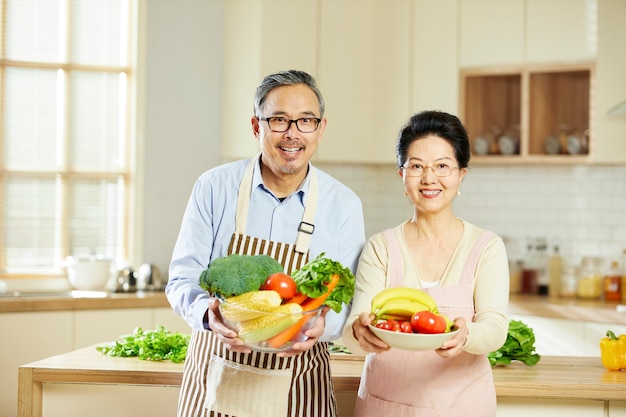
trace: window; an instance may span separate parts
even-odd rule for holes
[[[103,255],[112,259],[127,259],[130,201],[132,182],[132,100],[134,41],[133,30],[134,0],[5,0],[0,8],[3,40],[0,55],[0,277],[51,276],[63,274],[62,263],[66,256]]]

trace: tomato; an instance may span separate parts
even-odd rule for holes
[[[297,289],[296,284],[292,277],[286,274],[282,273],[275,273],[270,275],[262,285],[260,289],[263,290],[273,290],[279,293],[280,297],[284,300],[290,299],[296,295],[296,291]]]
[[[380,329],[387,330],[392,330],[392,324],[387,321],[380,321],[374,326]]]
[[[400,323],[400,328],[401,332],[408,333],[412,333],[413,331],[413,329],[410,321],[403,321],[401,322]]]
[[[414,314],[411,319],[411,325],[414,332],[421,333],[431,334],[438,333],[444,333],[446,329],[447,325],[446,321],[444,317],[426,310],[422,311],[419,311]]]

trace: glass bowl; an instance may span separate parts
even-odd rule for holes
[[[238,337],[244,341],[244,345],[256,351],[271,352],[279,352],[289,350],[294,343],[304,341],[308,338],[303,333],[316,324],[321,314],[323,307],[304,312],[300,305],[294,303],[284,304],[271,311],[264,311],[245,308],[237,304],[230,303],[223,299],[219,299],[219,307],[224,323],[238,333]]]

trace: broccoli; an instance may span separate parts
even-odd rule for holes
[[[211,293],[227,298],[252,291],[257,291],[265,281],[269,275],[279,272],[284,272],[283,266],[276,260],[270,256],[266,255],[245,255],[233,254],[228,256],[216,259],[204,270],[200,276],[200,286]]]

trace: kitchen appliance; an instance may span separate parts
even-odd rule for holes
[[[158,267],[149,263],[145,263],[140,266],[138,271],[136,274],[136,279],[137,290],[146,290],[151,291],[162,290],[164,286],[161,273]]]
[[[67,257],[63,265],[66,268],[68,281],[73,288],[77,290],[90,291],[97,291],[106,289],[106,285],[112,275],[112,260],[96,255],[87,257]]]

